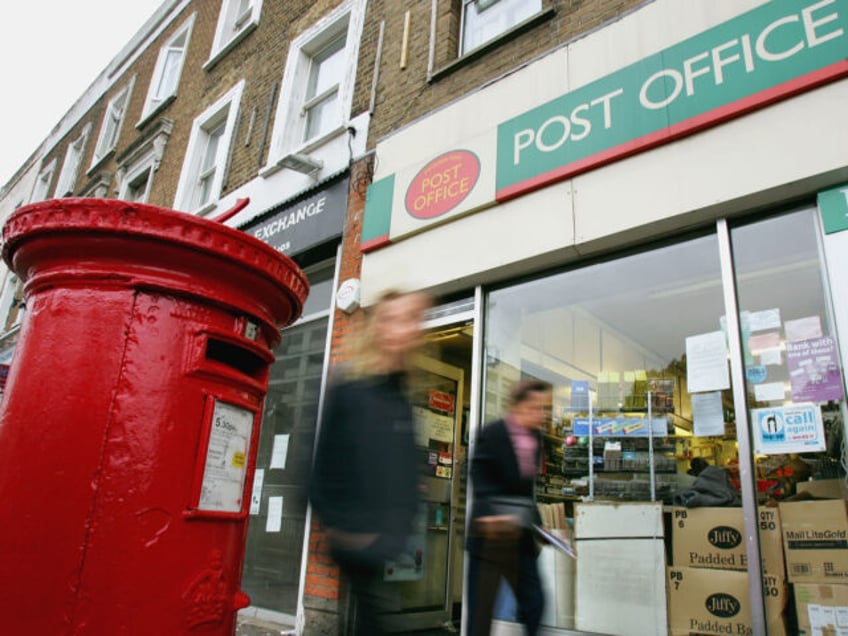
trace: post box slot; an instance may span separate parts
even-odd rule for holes
[[[206,359],[229,366],[243,374],[255,379],[260,379],[268,364],[256,353],[232,343],[208,337],[206,345]]]

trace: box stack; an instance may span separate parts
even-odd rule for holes
[[[838,634],[848,633],[848,516],[845,499],[838,499],[781,503],[780,510],[788,576],[794,592],[799,635]]]
[[[750,634],[749,586],[743,513],[741,508],[672,508],[672,565],[668,570],[669,633],[673,636],[693,634]],[[763,582],[766,593],[766,621],[769,636],[785,635],[784,612],[788,597],[778,508],[761,508],[759,512],[760,544],[763,566]]]

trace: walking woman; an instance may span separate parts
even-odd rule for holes
[[[385,606],[382,582],[384,562],[397,556],[404,548],[418,509],[419,476],[411,406],[405,392],[412,355],[422,342],[421,322],[428,302],[424,295],[387,292],[369,311],[357,354],[351,364],[331,383],[322,419],[310,486],[310,500],[329,541],[332,555],[345,577],[352,602],[354,636],[378,636],[385,633],[381,618]]]

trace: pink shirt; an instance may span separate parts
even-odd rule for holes
[[[537,471],[538,441],[534,433],[525,427],[515,423],[508,417],[505,420],[508,433],[509,433],[518,462],[521,475],[524,477],[534,477]]]

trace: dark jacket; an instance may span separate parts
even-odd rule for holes
[[[474,498],[471,514],[472,520],[482,516],[501,514],[506,512],[499,503],[500,497],[518,497],[526,499],[533,506],[532,511],[534,521],[538,523],[540,519],[534,501],[535,476],[527,478],[521,475],[519,465],[505,421],[500,419],[483,427],[477,439],[471,463],[471,478]],[[541,437],[537,434],[540,452],[537,461],[537,473],[541,456]]]
[[[701,507],[738,507],[742,505],[741,498],[738,492],[730,481],[729,474],[726,469],[715,466],[708,466],[700,472],[692,486],[688,489],[675,495],[673,504],[690,508]]]
[[[325,526],[353,533],[378,533],[391,547],[391,551],[400,551],[411,531],[412,522],[418,507],[418,459],[415,444],[412,410],[404,392],[404,378],[401,373],[385,376],[373,376],[334,383],[329,389],[317,443],[309,494],[314,511]]]

